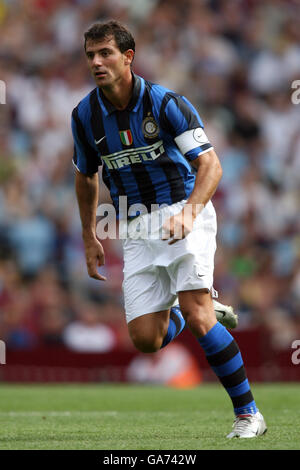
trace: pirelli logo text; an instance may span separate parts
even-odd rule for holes
[[[112,154],[101,156],[102,160],[107,164],[108,169],[119,169],[126,166],[138,163],[142,163],[148,161],[152,161],[156,159],[160,156],[165,153],[165,152],[162,140],[148,146],[125,150],[120,151]]]

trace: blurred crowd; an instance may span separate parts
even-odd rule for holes
[[[0,336],[12,348],[30,348],[40,345],[66,345],[75,350],[107,351],[119,346],[130,347],[124,318],[122,294],[122,253],[119,241],[105,239],[106,264],[102,271],[108,278],[104,284],[87,277],[79,217],[74,190],[74,170],[71,163],[73,147],[70,125],[71,110],[95,86],[87,70],[83,48],[83,32],[94,22],[114,18],[128,25],[137,40],[134,71],[151,81],[157,82],[186,96],[198,110],[223,167],[223,178],[213,199],[218,215],[218,245],[215,268],[215,286],[222,302],[232,304],[240,313],[240,329],[260,325],[271,331],[274,348],[289,347],[296,328],[300,332],[300,107],[292,102],[292,82],[300,78],[300,53],[299,2],[289,0],[62,0],[0,0],[0,79],[6,83],[6,104],[0,104]],[[107,190],[101,185],[101,201],[108,200]]]

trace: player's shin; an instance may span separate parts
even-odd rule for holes
[[[220,323],[216,323],[208,332],[205,336],[201,337],[198,341],[203,348],[208,362],[216,374],[232,400],[234,411],[236,415],[243,415],[254,414],[258,411],[247,379],[242,357],[237,344],[229,332]]]

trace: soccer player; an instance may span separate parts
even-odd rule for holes
[[[155,352],[173,340],[187,325],[204,350],[208,361],[232,400],[235,416],[232,432],[227,437],[251,438],[263,434],[267,428],[263,417],[258,410],[251,391],[237,343],[224,326],[217,321],[212,298],[214,258],[216,246],[216,214],[211,200],[222,174],[220,162],[203,129],[203,124],[196,110],[187,99],[159,85],[151,83],[133,73],[132,67],[135,51],[135,42],[130,32],[116,20],[105,23],[95,23],[85,34],[85,50],[88,66],[97,86],[78,105],[72,112],[72,127],[74,142],[75,185],[81,220],[88,273],[91,278],[106,281],[97,269],[105,263],[104,249],[96,236],[96,211],[98,203],[98,166],[102,165],[103,180],[109,189],[116,212],[121,220],[125,219],[120,204],[120,196],[126,196],[128,205],[128,234],[123,240],[125,309],[129,333],[135,347],[142,352]],[[216,310],[226,311],[226,307],[217,304]],[[196,170],[196,176],[192,173],[191,164]]]

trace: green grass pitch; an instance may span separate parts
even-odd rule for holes
[[[230,401],[220,384],[206,384],[190,390],[183,390],[159,386],[109,385],[15,385],[1,384],[0,389],[0,449],[49,449],[158,450],[246,449],[300,449],[300,413],[299,400],[300,384],[258,384],[251,386],[259,408],[264,415],[268,426],[268,433],[261,437],[248,440],[226,440],[226,435],[231,429],[233,415]]]

